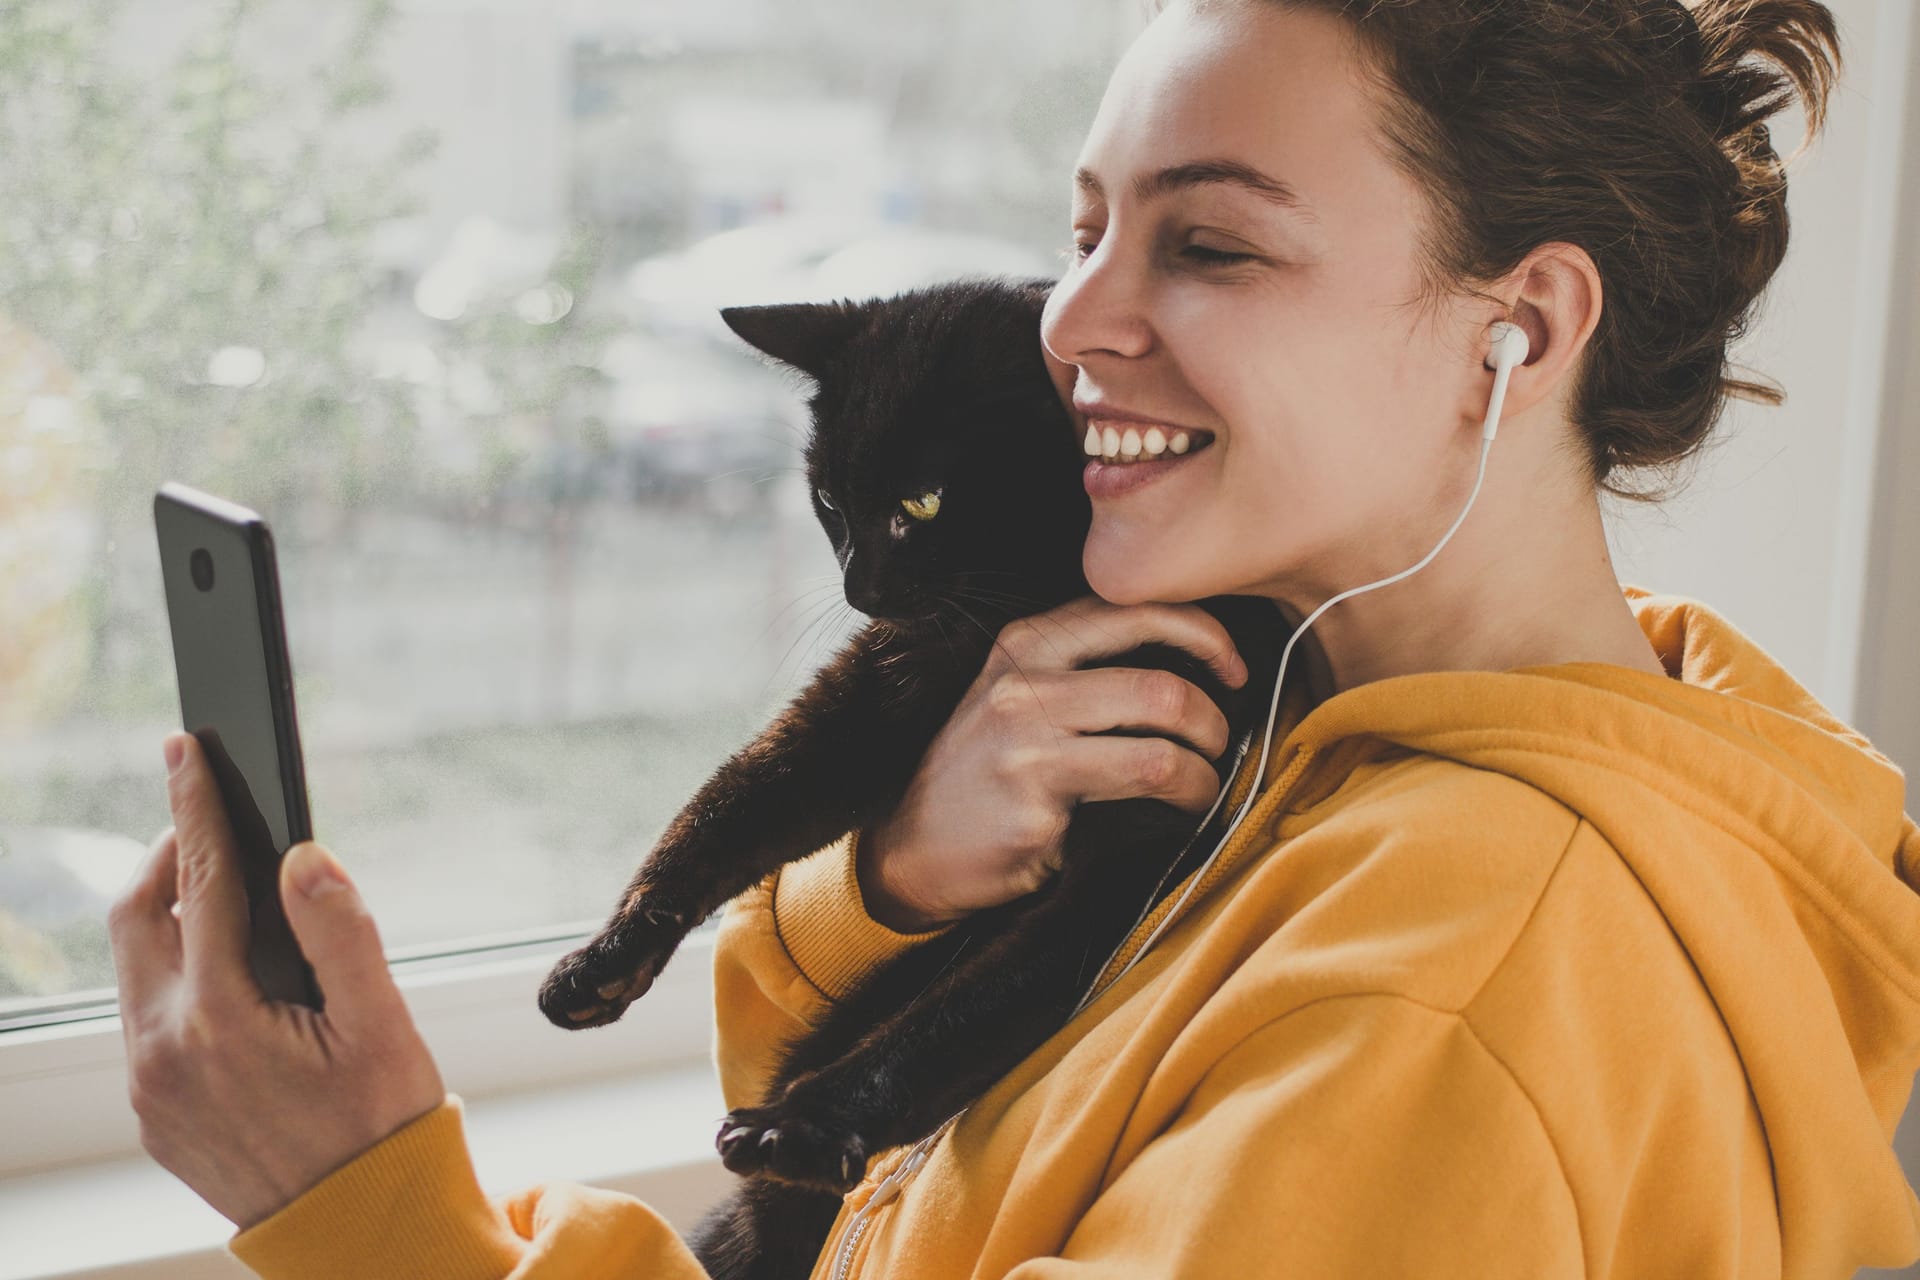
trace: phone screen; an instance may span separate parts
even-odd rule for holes
[[[264,522],[251,510],[170,482],[155,495],[155,517],[184,727],[196,735],[216,776],[236,840],[250,908],[254,972],[268,996],[319,1006],[317,989],[286,924],[278,890],[279,860],[293,844],[312,838],[271,536]]]

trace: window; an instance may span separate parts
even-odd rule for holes
[[[1057,275],[1072,163],[1112,63],[1141,16],[1117,0],[785,4],[742,0],[526,5],[469,0],[346,3],[17,0],[0,13],[0,449],[0,1028],[112,1012],[104,911],[168,819],[159,746],[179,714],[149,507],[155,487],[173,478],[253,506],[275,527],[316,831],[362,883],[396,958],[462,963],[577,938],[597,926],[657,834],[702,780],[800,688],[857,617],[838,594],[836,564],[804,496],[802,395],[721,325],[720,305],[883,293],[972,270]]]

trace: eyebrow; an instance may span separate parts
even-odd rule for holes
[[[1170,166],[1134,179],[1130,188],[1136,200],[1144,204],[1175,191],[1213,184],[1224,184],[1240,188],[1274,205],[1317,219],[1309,204],[1288,184],[1240,161],[1222,157],[1211,157]],[[1075,186],[1103,199],[1106,195],[1103,186],[1089,169],[1080,166],[1074,174]]]

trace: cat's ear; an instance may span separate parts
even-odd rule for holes
[[[864,328],[872,312],[870,305],[845,301],[821,303],[798,303],[724,307],[719,314],[731,330],[755,348],[817,378],[836,353]]]

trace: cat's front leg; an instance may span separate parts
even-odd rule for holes
[[[645,994],[692,927],[678,914],[652,915],[640,902],[630,899],[631,907],[624,906],[590,942],[563,957],[548,973],[538,995],[539,1007],[551,1022],[570,1029],[604,1025],[617,1020],[631,1003]]]
[[[809,1052],[814,1068],[794,1075],[759,1107],[737,1109],[723,1121],[716,1143],[728,1168],[828,1190],[845,1190],[844,1171],[873,1152],[920,1139],[984,1093],[1064,1025],[1076,1003],[1131,927],[1189,834],[1193,818],[1160,801],[1130,798],[1082,808],[1065,837],[1065,873],[1042,894],[981,914],[969,939],[978,944],[955,954],[927,981],[907,969],[874,977],[874,1001],[863,991],[854,999],[869,1006],[905,978],[910,999],[872,1020],[849,1048],[829,1061]]]
[[[736,1173],[764,1175],[801,1185],[842,1192],[857,1184],[869,1154],[921,1138],[980,1095],[1061,1026],[1079,992],[1077,980],[1102,942],[1068,942],[1069,931],[1037,911],[1028,932],[1003,937],[927,988],[925,1007],[906,1009],[872,1030],[846,1057],[796,1079],[761,1107],[735,1109],[723,1121],[715,1142],[725,1166]]]
[[[609,922],[587,944],[562,958],[546,976],[537,1001],[548,1020],[570,1029],[611,1023],[648,990],[686,934],[722,905],[780,866],[817,850],[896,803],[921,755],[960,692],[933,688],[903,710],[883,642],[872,627],[860,633],[760,735],[723,764],[672,821],[630,882]]]
[[[773,1107],[736,1109],[723,1120],[716,1142],[726,1168],[741,1175],[760,1175],[797,1186],[844,1194],[860,1183],[870,1153],[863,1139],[841,1115],[824,1113],[810,1118],[793,1106],[785,1103]]]

